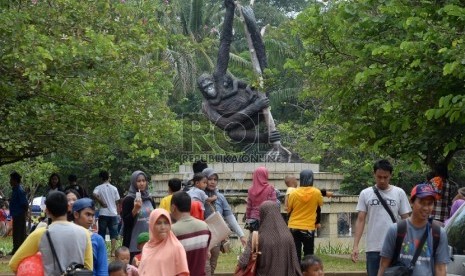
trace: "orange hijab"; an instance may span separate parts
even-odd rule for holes
[[[151,212],[149,220],[149,241],[144,246],[142,252],[142,256],[139,268],[139,275],[159,275],[174,276],[180,274],[189,275],[187,259],[185,250],[172,231],[170,231],[168,237],[164,239],[158,239],[155,230],[155,224],[161,216],[166,216],[171,226],[171,221],[169,213],[163,209],[156,209]]]

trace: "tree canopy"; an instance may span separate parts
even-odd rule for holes
[[[162,57],[167,44],[167,33],[154,16],[159,7],[156,1],[141,2],[121,1],[78,2],[69,0],[55,1],[13,1],[3,2],[0,17],[0,118],[2,124],[0,131],[0,165],[54,152],[61,152],[76,159],[95,156],[102,159],[110,158],[113,151],[123,151],[133,157],[141,156],[154,157],[167,142],[177,140],[172,138],[179,129],[172,113],[165,103],[172,88],[170,75],[171,70]]]
[[[288,66],[300,73],[308,80],[302,98],[315,97],[324,100],[324,112],[318,120],[341,126],[336,136],[342,143],[391,157],[434,166],[439,161],[449,162],[455,153],[465,147],[465,121],[463,99],[465,92],[464,86],[463,39],[465,11],[462,1],[385,1],[362,0],[358,1],[335,1],[328,4],[316,3],[300,14],[294,24],[293,33],[301,38],[305,48],[300,58],[288,61]]]

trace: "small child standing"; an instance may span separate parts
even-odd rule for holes
[[[284,203],[284,208],[287,213],[288,204],[288,200],[289,196],[292,192],[296,190],[298,184],[297,180],[298,179],[294,176],[289,175],[285,177],[284,181],[287,187],[288,187],[286,191]]]
[[[112,261],[108,266],[108,270],[109,276],[127,276],[128,274],[126,270],[127,270],[127,265],[123,262],[119,260],[114,260],[116,261]]]
[[[121,246],[115,250],[115,260],[118,260],[122,262],[126,265],[126,272],[128,276],[139,276],[138,269],[134,266],[129,264],[130,257],[130,253],[128,248],[124,246]]]
[[[208,198],[208,196],[205,192],[205,190],[207,186],[207,177],[202,173],[195,173],[192,180],[194,186],[187,192],[192,199],[198,201],[202,202],[202,210],[205,210],[205,202],[210,203],[214,202],[217,198],[216,194]]]
[[[168,195],[163,198],[162,199],[160,202],[159,208],[162,208],[170,212],[171,201],[172,195],[173,193],[179,191],[181,188],[182,181],[180,179],[176,178],[173,178],[168,181]]]
[[[144,245],[148,242],[149,238],[149,233],[147,232],[143,232],[139,234],[137,238],[137,249],[141,251],[141,253],[138,254],[134,256],[132,263],[132,265],[138,268],[141,260],[142,255],[142,249]]]
[[[321,260],[317,257],[313,255],[305,255],[301,262],[301,267],[302,275],[305,276],[324,276],[323,264]]]

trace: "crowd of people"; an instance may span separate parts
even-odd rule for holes
[[[284,198],[284,208],[288,214],[284,219],[280,211],[279,194],[268,180],[268,171],[265,166],[254,169],[252,185],[248,190],[247,205],[244,219],[246,228],[250,231],[248,240],[226,198],[218,189],[218,174],[204,162],[198,162],[193,165],[194,176],[187,184],[179,179],[170,179],[168,183],[168,195],[161,200],[158,208],[149,193],[147,175],[141,171],[132,172],[127,194],[121,199],[116,187],[111,184],[111,175],[106,171],[99,172],[101,183],[90,194],[81,186],[77,184],[75,176],[69,176],[70,185],[64,189],[57,174],[51,174],[44,204],[46,218],[26,237],[25,216],[29,206],[21,182],[21,176],[14,171],[10,176],[12,191],[10,210],[13,220],[13,251],[9,266],[16,273],[29,257],[40,254],[45,275],[60,275],[72,264],[79,264],[96,275],[214,275],[220,253],[224,248],[225,240],[212,244],[214,234],[204,220],[217,211],[245,248],[238,261],[238,269],[245,269],[252,257],[252,232],[257,230],[260,253],[257,258],[256,275],[324,275],[322,261],[314,255],[315,232],[321,226],[320,219],[324,196],[331,197],[333,193],[313,187],[314,175],[311,170],[303,170],[300,174],[298,187],[295,175],[284,178],[288,189]],[[438,223],[447,223],[447,218],[465,202],[465,189],[454,190],[447,179],[447,171],[428,178],[427,182],[414,186],[409,199],[403,189],[389,183],[394,168],[387,160],[378,160],[373,167],[375,185],[361,191],[357,206],[358,216],[356,220],[352,259],[355,263],[359,257],[359,244],[366,225],[366,262],[368,275],[382,275],[391,264],[400,262],[408,266],[423,235],[427,238],[411,275],[446,275],[446,266],[450,259],[445,231]],[[111,252],[107,252],[105,241],[108,232]],[[122,236],[122,244],[119,248],[115,244],[120,232]],[[94,228],[96,212],[99,212],[97,229]],[[407,230],[400,230],[401,221]],[[446,211],[436,208],[445,205]],[[399,236],[403,237],[399,250]]]

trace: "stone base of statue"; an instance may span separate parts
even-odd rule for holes
[[[246,207],[247,190],[252,186],[252,174],[255,169],[261,166],[265,166],[269,172],[269,181],[275,188],[279,189],[284,197],[287,188],[284,182],[284,178],[289,175],[294,176],[298,179],[302,169],[311,169],[314,173],[314,186],[320,189],[325,189],[334,193],[332,198],[324,197],[324,204],[322,210],[322,226],[317,232],[318,237],[315,241],[315,248],[322,247],[352,248],[354,231],[355,229],[357,196],[340,195],[338,193],[343,176],[337,173],[321,172],[319,164],[305,163],[213,163],[208,166],[214,169],[219,177],[218,188],[226,197],[238,219],[239,224],[243,227],[242,219],[244,215]],[[151,191],[156,203],[167,194],[168,186],[168,180],[175,177],[184,180],[188,180],[192,178],[193,174],[191,165],[181,165],[178,172],[158,174],[152,176],[152,187]],[[364,235],[359,245],[364,246]],[[283,204],[281,204],[281,212],[285,214]]]

